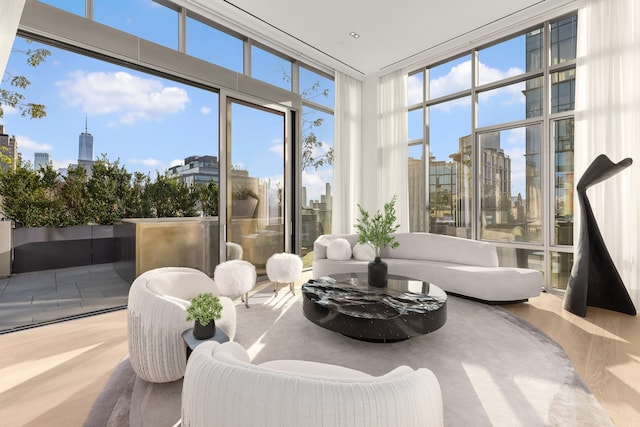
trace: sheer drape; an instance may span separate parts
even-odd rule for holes
[[[640,229],[638,225],[640,216],[640,4],[637,0],[579,0],[576,93],[575,163],[576,183],[586,168],[598,154],[606,154],[614,163],[630,156],[635,163],[621,173],[589,189],[588,195],[604,239],[613,259],[634,302],[638,306],[638,290],[640,286]],[[576,239],[579,228],[577,223],[574,229]]]
[[[0,2],[0,76],[3,76],[8,59],[10,55],[17,29],[24,6],[26,0],[13,0],[9,1],[5,0],[5,1]]]
[[[378,154],[378,200],[378,209],[382,210],[383,204],[391,200],[392,196],[397,195],[396,212],[400,232],[409,232],[408,171],[408,156],[407,145],[408,141],[407,102],[407,71],[403,69],[384,76],[380,78],[378,89]]]
[[[336,92],[334,154],[334,180],[332,214],[332,234],[353,233],[357,215],[356,203],[360,202],[361,168],[361,155],[362,95],[362,82],[336,71],[335,84]]]

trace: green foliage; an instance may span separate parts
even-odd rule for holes
[[[324,154],[319,154],[318,149],[323,148],[323,142],[319,140],[313,131],[314,128],[322,126],[323,122],[323,118],[310,119],[309,116],[313,111],[307,110],[302,117],[302,159],[301,166],[303,171],[308,167],[312,167],[316,170],[320,167],[333,164],[334,154],[333,148],[331,148]],[[321,90],[321,83],[317,80],[311,87],[300,91],[302,98],[306,100],[312,100],[319,97],[328,97],[329,93],[329,89],[325,89]],[[282,73],[284,81],[291,83],[291,77],[283,68]]]
[[[370,244],[375,250],[376,256],[380,256],[381,251],[388,246],[395,248],[399,247],[399,242],[395,241],[393,234],[399,228],[399,224],[393,225],[396,221],[395,204],[398,196],[394,195],[390,202],[384,204],[384,214],[378,210],[373,217],[359,204],[357,205],[360,211],[361,218],[356,220],[355,228],[359,234],[359,243],[364,244]]]
[[[145,189],[144,194],[144,198],[148,201],[153,217],[188,217],[197,215],[197,211],[195,206],[196,198],[195,193],[185,186],[175,180],[158,174],[155,182],[148,184]]]
[[[27,102],[25,96],[22,91],[26,90],[31,83],[25,76],[14,76],[6,71],[1,83],[9,82],[10,87],[16,89],[5,89],[0,87],[0,119],[4,114],[3,105],[18,109],[22,117],[41,118],[46,116],[46,107],[42,104]],[[32,67],[36,67],[46,60],[51,53],[48,49],[29,49],[25,51],[15,50],[13,52],[23,53],[26,57],[27,64]]]
[[[218,214],[218,195],[219,193],[217,184],[212,180],[208,184],[204,185],[200,185],[196,186],[194,190],[197,199],[200,205],[203,215],[208,216],[214,216]]]
[[[132,184],[128,202],[126,204],[125,218],[145,218],[152,217],[152,210],[149,201],[145,196],[145,192],[146,186],[150,184],[150,180],[149,176],[137,171],[134,172]]]
[[[202,326],[206,326],[211,320],[220,319],[223,307],[218,298],[211,293],[202,293],[193,298],[189,307],[187,307],[187,321],[198,321]]]
[[[87,174],[84,168],[79,167],[69,168],[67,176],[64,180],[64,184],[61,187],[60,196],[62,203],[66,208],[66,223],[63,225],[81,225],[86,224],[90,221],[91,215],[91,208],[87,202],[88,198],[87,187]]]
[[[58,198],[59,184],[56,179],[57,174],[50,165],[35,172],[27,162],[26,166],[16,165],[16,169],[10,169],[0,175],[0,193],[3,197],[1,206],[4,216],[24,226],[30,227],[41,226],[57,226],[62,223],[66,225],[64,217],[64,206]]]
[[[190,189],[173,178],[158,175],[154,183],[148,176],[140,172],[130,173],[117,161],[111,162],[104,155],[92,165],[91,177],[82,166],[70,167],[66,177],[62,177],[49,165],[35,172],[28,163],[0,173],[0,213],[24,227],[58,227],[89,224],[109,225],[123,218],[179,217],[199,216],[198,204],[205,215],[218,215],[218,186],[213,182]]]

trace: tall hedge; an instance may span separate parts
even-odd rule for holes
[[[111,162],[104,156],[93,164],[90,178],[82,167],[70,167],[67,176],[63,177],[49,165],[36,171],[29,164],[19,165],[14,169],[0,173],[0,194],[2,198],[0,209],[5,218],[13,220],[18,226],[33,227],[43,226],[56,227],[89,224],[109,225],[124,218],[183,217],[200,215],[199,209],[206,215],[217,215],[218,188],[214,182],[194,188],[187,187],[176,180],[159,174],[153,182],[146,174],[136,172],[132,175],[117,162]]]

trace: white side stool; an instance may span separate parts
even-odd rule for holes
[[[257,275],[254,265],[247,261],[243,260],[228,260],[217,265],[214,271],[214,283],[219,294],[232,297],[239,295],[247,308],[249,308],[248,297],[248,292],[255,287]]]
[[[301,258],[298,255],[286,253],[280,253],[271,255],[266,263],[266,272],[269,280],[274,282],[274,291],[277,297],[279,283],[289,283],[290,290],[295,296],[294,286],[295,282],[300,279],[302,271],[303,265]]]

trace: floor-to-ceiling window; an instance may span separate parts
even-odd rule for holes
[[[261,266],[270,254],[284,250],[312,255],[313,240],[320,234],[330,232],[333,146],[333,78],[330,70],[322,70],[303,64],[193,12],[164,0],[139,2],[109,2],[101,0],[73,2],[42,1],[66,12],[30,1],[25,12],[37,8],[49,17],[47,35],[20,30],[21,37],[37,40],[30,48],[42,45],[54,52],[49,63],[28,73],[38,93],[47,95],[48,118],[41,121],[23,119],[20,125],[4,121],[6,131],[17,134],[24,162],[48,151],[52,166],[63,175],[66,164],[77,164],[78,134],[91,133],[94,138],[95,156],[112,160],[132,173],[132,185],[138,192],[146,182],[161,194],[177,190],[186,207],[178,215],[193,214],[218,219],[218,213],[224,213],[214,234],[202,237],[211,244],[210,266],[233,257],[223,243],[242,240],[242,256]],[[243,214],[233,202],[242,195],[251,198],[250,189],[238,189],[245,171],[248,178],[256,178],[259,201],[252,229],[237,233],[226,227]],[[51,126],[48,138],[29,133],[33,128]],[[90,40],[83,35],[90,21],[100,22]],[[160,216],[172,203],[150,208],[151,216]],[[69,123],[75,121],[69,114],[79,116],[77,132]],[[261,119],[272,118],[278,123],[268,123],[258,126]],[[55,31],[58,21],[66,28]],[[166,196],[163,200],[172,202],[177,198]],[[252,101],[233,103],[232,99]],[[251,114],[243,117],[245,107]],[[226,182],[230,188],[218,188]],[[268,130],[278,128],[272,136]]]
[[[409,139],[409,181],[411,230],[493,241],[498,245],[501,264],[533,268],[544,271],[546,287],[564,289],[572,262],[573,208],[573,115],[575,71],[576,15],[571,15],[541,23],[524,31],[478,47],[457,56],[410,72],[408,88]]]
[[[323,234],[331,234],[333,190],[333,182],[334,94],[334,81],[330,76],[308,67],[300,67],[299,78],[299,91],[302,97],[301,138],[299,151],[301,176],[301,182],[299,198],[300,217],[300,241],[299,245],[305,268],[311,267],[313,259],[313,243],[317,237]]]

